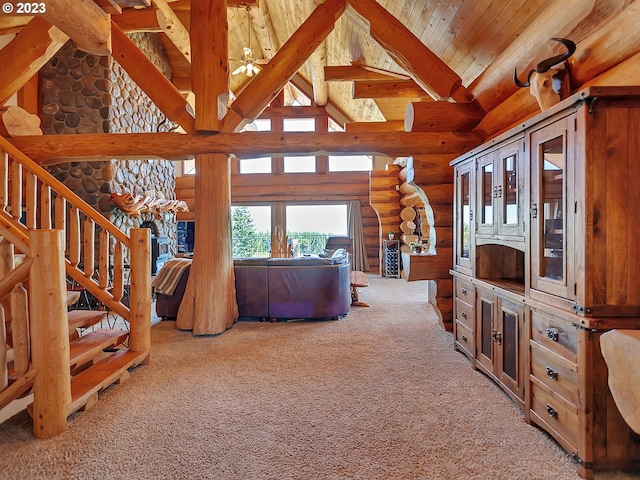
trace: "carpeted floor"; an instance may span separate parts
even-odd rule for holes
[[[524,423],[523,414],[489,378],[474,370],[467,358],[452,349],[452,335],[442,330],[426,300],[426,283],[371,277],[371,286],[361,290],[361,298],[372,308],[353,308],[351,314],[339,321],[262,323],[242,321],[221,336],[195,337],[189,332],[175,330],[175,322],[162,322],[152,327],[153,364],[137,368],[127,383],[109,388],[91,410],[71,416],[67,433],[49,440],[33,440],[31,421],[22,413],[0,425],[0,479],[477,479],[578,479],[574,464],[563,450],[541,430]],[[599,474],[598,479],[640,478],[633,475]]]

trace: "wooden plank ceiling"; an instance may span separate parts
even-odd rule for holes
[[[390,55],[370,37],[367,22],[348,6],[345,14],[341,16],[325,42],[299,71],[297,81],[317,88],[325,79],[329,104],[349,121],[355,122],[403,120],[408,101],[432,101],[425,91],[414,97],[409,73],[396,64]],[[553,0],[378,0],[379,4],[403,24],[430,50],[455,72],[462,80],[462,85],[467,88]],[[229,54],[231,71],[238,67],[245,46],[250,46],[255,58],[269,60],[323,0],[228,0]],[[189,32],[190,0],[95,0],[124,31],[160,31],[171,64],[174,84],[184,93],[190,88],[191,66],[185,55],[148,15],[154,8],[170,7]],[[325,74],[319,66],[355,66],[365,67],[370,71],[381,70],[391,76],[384,85],[372,79],[353,80]],[[29,17],[1,17],[0,33],[16,32],[28,21]],[[231,90],[237,95],[251,79],[243,74],[231,75]],[[136,3],[147,7],[128,6]]]

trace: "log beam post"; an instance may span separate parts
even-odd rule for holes
[[[137,228],[130,230],[130,331],[129,350],[135,352],[150,352],[151,346],[150,322],[151,316],[151,271],[150,230]],[[146,364],[150,363],[150,353],[142,363]]]
[[[405,131],[410,132],[470,132],[483,119],[484,114],[475,104],[469,103],[453,103],[442,101],[435,102],[409,102],[406,109],[404,123]]]
[[[77,45],[80,50],[97,55],[111,55],[111,31],[110,16],[92,0],[47,0],[46,5],[46,12],[38,14],[45,20],[67,34]]]
[[[29,314],[31,329],[32,366],[38,371],[33,386],[34,395],[33,410],[34,434],[35,438],[47,438],[61,434],[67,427],[67,407],[71,402],[70,352],[66,302],[66,289],[64,252],[65,248],[64,232],[60,230],[33,230],[30,235],[31,256],[34,260],[31,268]]]
[[[116,23],[112,22],[113,57],[168,118],[178,123],[188,133],[195,133],[195,124],[193,116],[189,111],[187,102],[173,85],[144,54],[120,29]]]
[[[178,312],[176,327],[191,330],[194,335],[208,335],[221,333],[232,326],[238,318],[231,241],[231,180],[230,157],[225,153],[201,153],[196,155],[195,195],[196,199],[196,227],[193,261],[184,297]],[[228,94],[228,61],[226,0],[191,0],[192,53],[193,57],[192,77],[193,91],[196,97],[196,130],[203,132],[218,131],[222,111],[221,107]]]
[[[15,38],[0,51],[0,105],[4,105],[12,95],[22,88],[58,51],[67,41],[69,37],[56,27],[51,25],[42,18],[35,17],[25,26]]]
[[[156,16],[158,24],[169,39],[176,47],[189,63],[191,63],[191,55],[190,34],[189,32],[168,4],[166,0],[153,0],[153,4],[157,8],[156,12]]]

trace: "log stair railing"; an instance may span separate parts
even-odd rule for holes
[[[33,391],[33,402],[28,409],[34,420],[34,436],[44,439],[66,431],[68,414],[88,408],[97,401],[99,392],[110,385],[127,380],[129,368],[149,361],[151,301],[150,235],[148,229],[133,229],[128,237],[63,184],[0,136],[0,259],[0,300],[0,345],[0,410],[15,399]],[[88,291],[105,307],[105,311],[67,311],[67,277]],[[117,314],[129,323],[129,331],[100,329],[89,332],[88,328],[100,322],[108,311]],[[129,307],[122,302],[125,291],[124,260],[129,253]],[[13,263],[16,252],[25,256],[17,268]]]

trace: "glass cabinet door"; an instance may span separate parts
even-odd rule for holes
[[[495,233],[495,218],[496,214],[495,207],[495,201],[497,198],[497,188],[495,184],[494,168],[495,152],[491,153],[478,158],[478,219],[477,232],[481,234],[491,234]]]
[[[473,208],[473,162],[456,167],[456,203],[455,236],[456,240],[455,255],[455,264],[457,269],[462,268],[465,273],[471,275],[473,253],[473,243],[472,239],[474,215]]]
[[[522,192],[524,187],[522,165],[522,151],[520,148],[523,142],[519,141],[501,148],[498,152],[498,169],[500,177],[498,181],[497,190],[497,195],[500,207],[500,212],[498,233],[503,235],[520,236],[524,236],[523,223],[523,203]]]
[[[572,269],[568,263],[572,261],[568,247],[570,240],[570,234],[567,230],[568,225],[567,210],[568,176],[567,171],[569,154],[568,147],[570,143],[568,138],[570,131],[567,127],[568,119],[564,119],[532,134],[532,202],[531,206],[532,228],[532,288],[570,299],[574,298],[573,285],[573,278],[568,278]]]

